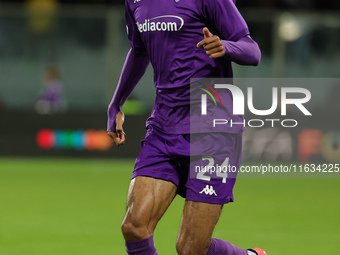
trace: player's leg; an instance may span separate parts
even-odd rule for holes
[[[176,247],[178,254],[182,255],[186,254],[205,255],[210,247],[211,243],[212,234],[215,226],[216,225],[221,213],[222,207],[221,205],[203,203],[199,202],[190,201],[186,201],[185,204],[182,218],[179,233],[177,240]]]
[[[171,203],[176,194],[177,188],[172,182],[162,180],[149,177],[138,176],[131,181],[128,194],[126,215],[125,216],[121,228],[126,241],[136,241],[146,239],[152,235],[157,224]]]
[[[239,248],[225,241],[217,239],[212,239],[212,234],[221,214],[222,209],[222,205],[233,201],[233,189],[236,179],[237,171],[231,171],[234,169],[239,169],[241,158],[242,138],[242,134],[225,134],[211,133],[209,134],[191,134],[190,145],[191,152],[190,165],[186,167],[190,169],[189,177],[186,183],[187,195],[187,200],[185,204],[181,225],[177,242],[177,250],[180,255],[247,255],[247,251]],[[210,166],[214,168],[203,168],[202,166]],[[185,168],[184,163],[181,169]]]
[[[179,255],[225,255],[248,255],[247,251],[237,247],[225,241],[217,239],[212,239],[212,233],[219,218],[222,210],[222,205],[190,201],[186,201],[177,242],[177,250]]]
[[[153,233],[157,224],[172,201],[176,194],[177,189],[176,185],[171,182],[144,176],[138,176],[132,180],[129,188],[126,214],[121,227],[125,240],[128,254],[143,255],[153,255],[157,254],[156,250],[153,243]]]
[[[146,137],[141,141],[141,151],[137,158],[128,194],[126,214],[122,224],[122,230],[126,243],[128,253],[136,255],[152,255],[157,254],[153,242],[153,232],[158,222],[171,203],[177,192],[177,188],[180,183],[177,168],[177,163],[168,156],[167,140],[171,139],[176,140],[172,136],[168,136],[159,132],[151,126],[148,126]]]

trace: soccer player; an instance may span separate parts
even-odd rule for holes
[[[121,227],[126,243],[127,254],[144,255],[158,255],[153,240],[153,234],[157,224],[177,194],[186,198],[183,214],[176,246],[179,255],[264,255],[264,251],[260,249],[243,250],[223,240],[212,238],[212,234],[220,216],[223,205],[233,201],[233,190],[235,178],[201,176],[191,176],[191,167],[190,156],[197,157],[197,163],[207,164],[207,159],[201,156],[217,155],[216,161],[228,160],[229,165],[239,167],[241,157],[242,127],[230,127],[216,133],[205,130],[198,130],[204,134],[198,137],[190,133],[190,78],[216,77],[232,78],[232,61],[242,65],[258,65],[261,57],[259,48],[249,35],[248,27],[232,0],[126,0],[126,20],[128,36],[131,45],[115,92],[108,109],[108,134],[118,146],[123,145],[126,139],[123,129],[124,115],[121,111],[124,103],[145,72],[150,61],[154,70],[154,81],[157,92],[154,108],[147,122],[147,133],[141,144],[141,151],[136,161],[128,193],[126,214]],[[232,108],[232,98],[228,97],[227,112]],[[240,122],[244,116],[228,116]]]

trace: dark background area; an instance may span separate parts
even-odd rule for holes
[[[254,0],[250,1],[246,0],[237,0],[238,7],[243,8],[255,7],[266,8],[291,9],[340,9],[340,1],[334,0],[330,0],[326,1],[322,0]],[[80,0],[59,0],[58,2],[65,4],[86,4],[109,5],[113,5],[124,4],[124,0],[86,0],[88,1]],[[0,0],[0,3],[22,3],[27,2],[24,0]]]

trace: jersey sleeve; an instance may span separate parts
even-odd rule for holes
[[[249,30],[247,24],[238,10],[233,0],[203,0],[203,13],[204,17],[207,21],[207,25],[210,31],[217,35],[222,39],[230,41],[236,41],[245,36],[249,35]]]
[[[128,0],[126,0],[125,3],[125,15],[126,25],[128,37],[129,40],[131,45],[132,51],[136,52],[134,53],[144,54],[146,53],[146,49],[144,44],[141,38],[140,33],[138,29],[133,15],[128,3]]]

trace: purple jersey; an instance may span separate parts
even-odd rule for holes
[[[154,82],[157,89],[157,97],[152,114],[148,120],[146,125],[153,125],[170,134],[190,133],[190,94],[189,87],[191,78],[206,77],[232,77],[232,61],[226,58],[212,59],[208,56],[203,48],[196,48],[197,43],[203,39],[202,29],[207,26],[213,34],[217,35],[223,40],[236,41],[249,34],[248,27],[232,1],[228,0],[173,0],[167,1],[145,0],[127,0],[126,5],[126,19],[129,39],[133,50],[140,53],[147,53],[149,57],[154,70]],[[228,113],[224,116],[234,120],[234,122],[243,122],[243,116],[231,116],[232,99],[228,97],[227,108]],[[227,132],[238,133],[242,128],[229,128],[223,127],[223,130],[214,130],[218,132]],[[192,130],[191,132],[211,132],[210,128],[205,127]]]
[[[155,87],[161,89],[171,88],[184,86],[190,84],[190,78],[197,77],[232,77],[232,70],[231,61],[225,58],[214,60],[207,56],[204,49],[196,47],[197,43],[203,39],[202,29],[207,26],[213,34],[219,36],[221,40],[236,41],[249,34],[247,25],[234,4],[231,0],[168,0],[164,1],[154,0],[126,0],[126,20],[128,31],[128,36],[133,49],[140,52],[147,52],[154,70],[154,77]]]
[[[249,36],[249,30],[244,20],[232,0],[169,0],[165,1],[147,0],[126,0],[126,21],[129,40],[132,48],[128,54],[119,83],[108,110],[108,131],[115,131],[115,119],[116,115],[146,69],[149,59],[154,69],[154,81],[157,92],[155,105],[147,124],[155,126],[163,132],[170,134],[180,134],[206,132],[211,132],[211,128],[206,125],[201,126],[201,116],[190,116],[192,112],[190,99],[191,95],[190,78],[233,78],[231,61],[241,64],[252,65],[257,65],[260,58],[260,52],[257,45]],[[226,56],[215,59],[210,58],[202,47],[197,49],[197,43],[204,39],[203,30],[206,26],[213,34],[220,37]],[[239,123],[243,123],[243,116],[233,116],[232,99],[230,93],[224,93],[224,113],[221,108],[214,114]],[[244,129],[240,127],[225,127],[213,130],[217,132],[237,133]],[[194,130],[189,128],[195,126]]]

